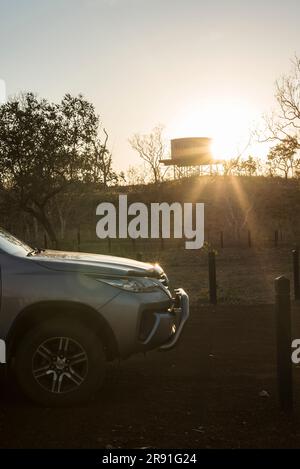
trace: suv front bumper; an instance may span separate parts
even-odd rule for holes
[[[175,333],[173,334],[168,342],[160,346],[160,350],[166,351],[172,349],[177,344],[180,337],[183,331],[185,325],[190,315],[189,310],[189,298],[186,292],[181,288],[174,291],[176,295],[174,301],[174,306],[173,310],[176,316],[177,323]]]
[[[158,348],[165,351],[172,349],[177,344],[186,323],[189,317],[189,298],[186,292],[181,288],[175,290],[175,296],[172,301],[172,306],[168,311],[160,312],[153,312],[153,323],[147,333],[146,338],[145,336],[141,342],[143,350],[150,349]]]

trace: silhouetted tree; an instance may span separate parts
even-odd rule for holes
[[[53,243],[57,246],[57,237],[49,213],[49,205],[53,198],[75,181],[88,181],[95,176],[95,142],[100,145],[98,141],[99,119],[92,104],[87,101],[80,95],[76,97],[66,94],[59,104],[50,103],[46,100],[37,98],[33,93],[27,93],[15,98],[0,106],[0,187],[2,196],[8,199],[27,213],[31,214],[45,229]]]
[[[154,128],[150,134],[145,135],[135,134],[129,141],[133,149],[137,151],[140,157],[146,164],[150,169],[152,176],[153,182],[158,183],[162,181],[166,173],[167,169],[162,169],[161,161],[164,157],[166,152],[165,146],[162,134],[163,126],[159,125]]]
[[[126,173],[125,178],[128,185],[140,185],[147,184],[149,179],[145,165],[146,164],[140,164],[142,165],[130,166],[129,167]]]
[[[249,176],[254,176],[258,172],[260,165],[260,164],[259,160],[254,158],[253,156],[249,155],[247,159],[243,160],[241,169],[243,174]]]
[[[284,143],[291,138],[296,139],[299,145],[300,135],[300,58],[296,56],[292,61],[292,68],[290,74],[282,76],[282,78],[276,82],[275,95],[277,106],[275,110],[269,116],[265,116],[266,129],[264,130],[265,138],[260,137],[260,140],[279,141]]]
[[[268,155],[267,165],[270,175],[274,175],[283,173],[286,180],[289,176],[294,177],[297,171],[300,167],[300,158],[297,156],[298,142],[296,137],[287,137],[278,144],[271,149]]]
[[[105,188],[112,183],[117,183],[121,175],[119,175],[113,170],[112,161],[112,155],[107,148],[108,136],[107,130],[103,129],[103,133],[105,136],[104,141],[96,134],[92,137],[91,144],[89,147],[90,156],[88,160],[90,166],[88,171],[90,182],[101,185]]]
[[[256,174],[260,168],[260,164],[259,160],[249,155],[245,160],[240,156],[224,161],[223,166],[223,171],[224,175],[236,175],[240,176],[243,175],[248,176],[252,176]]]
[[[236,156],[238,157],[228,159],[223,162],[223,172],[225,176],[233,175],[236,174],[237,168],[239,167],[240,161],[240,156]]]

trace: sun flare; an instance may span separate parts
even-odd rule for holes
[[[232,101],[220,101],[208,102],[190,105],[176,116],[167,128],[167,133],[170,138],[188,137],[212,137],[212,152],[214,159],[222,160],[236,157],[243,148],[247,145],[252,127],[255,120],[258,116],[257,112],[247,103]]]

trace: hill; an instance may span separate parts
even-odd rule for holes
[[[88,191],[81,190],[59,196],[52,208],[51,215],[55,226],[63,244],[83,242],[107,242],[97,240],[95,228],[97,220],[96,213],[96,208],[99,203],[104,201],[118,204],[118,194],[128,194],[128,203],[135,202],[142,202],[148,204],[152,202],[205,202],[205,239],[213,245],[219,245],[222,235],[224,244],[234,246],[247,242],[250,230],[252,242],[263,245],[273,243],[276,235],[280,244],[290,244],[300,242],[300,181],[295,179],[237,176],[202,176],[172,181],[167,181],[158,185],[121,186],[100,190],[94,187]],[[28,240],[43,242],[44,238],[44,231],[29,217],[15,210],[8,215],[2,217],[2,224],[20,236]],[[114,244],[121,241],[113,240]]]

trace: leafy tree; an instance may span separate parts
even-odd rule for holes
[[[290,174],[293,178],[300,167],[300,159],[297,155],[297,150],[299,147],[298,142],[296,137],[287,137],[278,144],[271,149],[268,155],[267,165],[270,175],[274,175],[280,173],[284,174],[286,180]]]
[[[250,154],[247,159],[242,162],[242,169],[241,167],[243,174],[244,174],[248,176],[253,176],[258,173],[257,172],[259,168],[259,161],[252,156]]]
[[[12,99],[0,107],[0,190],[4,198],[31,215],[43,226],[54,245],[58,244],[55,230],[52,224],[49,209],[52,199],[63,191],[74,182],[95,179],[95,144],[100,145],[98,134],[100,122],[93,105],[84,99],[82,95],[74,97],[67,93],[59,104],[50,103],[46,100],[37,98],[33,93],[27,93]],[[106,156],[106,150],[102,152]]]
[[[223,162],[223,171],[224,175],[236,175],[240,176],[241,175],[252,176],[256,174],[259,169],[260,165],[259,166],[259,161],[250,155],[249,155],[247,159],[243,159],[239,156]]]

